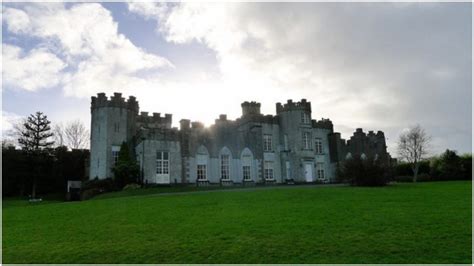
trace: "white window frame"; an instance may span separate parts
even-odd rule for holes
[[[322,139],[320,138],[316,138],[315,141],[315,148],[316,154],[323,154],[323,152]]]
[[[303,149],[309,150],[310,148],[311,150],[311,133],[309,132],[303,132],[302,135]]]
[[[325,163],[317,163],[317,168],[316,166],[317,171],[317,175],[318,179],[325,179],[324,164]]]
[[[157,151],[156,158],[156,174],[163,175],[169,175],[169,152],[167,151]]]
[[[263,148],[265,152],[269,152],[273,150],[272,147],[272,135],[270,134],[264,134],[263,137]]]
[[[244,165],[242,166],[243,176],[243,180],[248,181],[248,180],[252,180],[251,175],[251,169],[250,165]]]
[[[206,181],[207,179],[207,165],[205,164],[197,164],[197,169],[196,167],[197,173],[197,180],[200,181]]]
[[[274,171],[273,167],[274,163],[273,161],[265,161],[264,164],[264,176],[265,180],[274,180]]]
[[[226,154],[222,154],[220,159],[221,171],[221,179],[224,180],[230,180],[230,155]]]

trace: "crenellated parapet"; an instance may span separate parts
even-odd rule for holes
[[[242,116],[255,115],[259,115],[261,114],[260,110],[261,104],[257,102],[253,101],[250,102],[246,101],[241,104],[242,110]]]
[[[312,127],[315,128],[327,129],[333,132],[333,124],[331,120],[330,119],[326,119],[322,118],[321,120],[312,120]]]
[[[276,106],[276,110],[277,114],[284,112],[297,110],[301,110],[311,112],[311,103],[306,100],[307,99],[303,99],[299,102],[293,102],[292,100],[288,100],[286,104],[282,105],[281,103],[277,103]]]
[[[140,113],[137,117],[136,121],[139,126],[144,126],[150,128],[171,128],[172,120],[172,115],[170,114],[166,114],[162,117],[160,113],[154,113],[150,116],[148,112],[140,112]]]
[[[123,98],[121,93],[116,93],[108,99],[108,98],[105,93],[98,93],[97,96],[92,96],[91,99],[91,111],[98,108],[107,107],[115,107],[127,109],[132,111],[136,113],[138,113],[139,109],[139,105],[138,102],[134,96],[129,96],[128,100],[127,101],[124,97]]]

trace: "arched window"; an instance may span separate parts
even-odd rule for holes
[[[197,150],[196,154],[196,158],[197,180],[200,181],[207,180],[207,167],[209,158],[209,154],[207,149],[205,146],[201,145]]]
[[[361,159],[364,160],[368,159],[366,158],[368,157],[364,154],[366,153],[362,153],[361,155]]]
[[[252,180],[252,170],[251,172],[252,167],[253,155],[249,148],[245,148],[242,152],[241,154],[242,172],[242,177],[244,181],[247,181]]]
[[[349,151],[349,154],[348,152],[345,158],[347,160],[352,159],[352,155]]]
[[[223,147],[220,152],[219,156],[220,160],[220,167],[221,179],[224,180],[230,180],[230,174],[231,164],[232,158],[230,150],[226,147]]]

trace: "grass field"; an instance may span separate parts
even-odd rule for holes
[[[82,202],[60,203],[56,202],[31,205],[5,200],[3,204],[3,263],[468,263],[472,263],[471,202],[471,182],[434,182],[415,184],[398,184],[380,188],[334,187],[319,187],[315,186],[247,191],[217,191],[197,194],[149,195],[128,197],[123,193],[116,197],[99,199]]]

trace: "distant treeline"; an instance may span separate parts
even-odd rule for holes
[[[456,151],[450,150],[446,150],[445,152],[438,156],[433,157],[427,160],[424,160],[420,162],[418,181],[433,181],[456,180],[472,180],[472,154],[464,154],[459,156]],[[403,162],[399,162],[395,168],[395,180],[402,182],[411,182],[413,179],[413,172],[410,164]]]
[[[64,146],[56,148],[46,149],[36,154],[27,153],[26,151],[7,146],[2,148],[2,173],[3,197],[16,196],[29,196],[32,190],[33,177],[37,176],[37,195],[41,195],[57,193],[66,193],[67,180],[84,180],[86,176],[89,154],[89,150],[75,150],[69,151]]]

